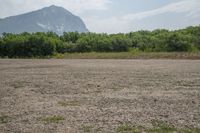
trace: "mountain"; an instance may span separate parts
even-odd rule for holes
[[[74,15],[70,12],[64,8],[53,5],[52,6],[43,8],[39,10],[27,13],[21,15],[13,16],[2,19],[0,19],[0,34],[4,33],[2,32],[12,33],[31,32],[43,32],[52,31],[60,35],[64,32],[69,32],[73,31],[82,32],[88,32],[88,30],[83,22],[80,17]]]

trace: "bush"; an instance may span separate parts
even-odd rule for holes
[[[178,52],[188,51],[192,48],[191,47],[190,43],[185,40],[180,35],[176,34],[172,34],[172,36],[171,34],[166,42],[166,47],[165,47],[168,52],[173,52],[177,51]]]
[[[51,56],[56,53],[58,54],[78,52],[125,52],[131,49],[138,49],[139,51],[150,52],[180,52],[184,51],[188,52],[198,52],[200,49],[200,25],[195,27],[189,27],[185,29],[175,31],[161,30],[156,30],[151,32],[149,31],[143,31],[133,32],[126,34],[101,34],[91,33],[65,32],[61,37],[52,32],[42,33],[44,32],[32,33],[23,33],[19,34],[3,33],[0,39],[0,57],[36,57]]]
[[[131,40],[126,38],[113,38],[111,44],[112,42],[112,48],[113,46],[112,50],[116,52],[123,52],[128,51],[131,45]]]

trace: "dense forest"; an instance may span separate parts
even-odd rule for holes
[[[200,26],[191,27],[184,29],[172,31],[161,29],[150,31],[141,31],[133,32],[125,34],[121,33],[117,34],[104,34],[90,33],[66,32],[62,34],[64,35],[59,36],[53,32],[41,33],[43,32],[33,33],[26,33],[26,32],[19,34],[4,33],[0,38],[0,57],[11,57],[9,58],[18,57],[40,57],[49,56],[53,55],[57,53],[72,53],[79,52],[77,53],[90,52],[123,52],[135,49],[146,52],[187,52],[200,51]]]

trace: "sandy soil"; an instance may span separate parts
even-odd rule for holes
[[[124,123],[129,123],[142,126],[151,127],[153,120],[165,121],[179,128],[184,127],[196,127],[200,128],[200,61],[196,60],[57,60],[52,59],[48,60],[0,60],[0,133],[68,133],[91,132],[107,132],[112,133],[116,132],[116,128]],[[63,118],[54,120],[53,116]]]

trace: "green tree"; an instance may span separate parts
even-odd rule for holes
[[[172,33],[174,34],[171,34],[166,42],[166,50],[169,52],[173,52],[175,51],[179,52],[186,51],[190,51],[188,50],[192,47],[191,46],[188,42],[183,39],[183,37],[178,34]]]

